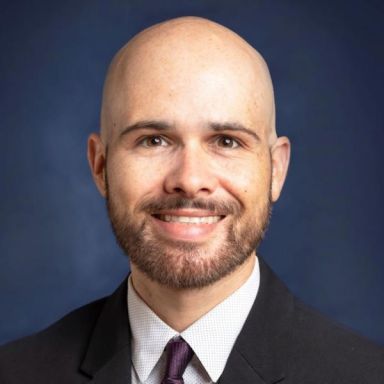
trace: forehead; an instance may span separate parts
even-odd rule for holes
[[[116,64],[108,85],[109,89],[108,102],[113,125],[120,130],[129,124],[142,120],[158,120],[169,121],[176,125],[191,126],[198,125],[203,122],[238,121],[247,126],[263,127],[269,125],[273,111],[273,97],[270,90],[269,80],[262,62],[258,62],[245,50],[224,49],[212,44],[195,46],[179,45],[170,43],[164,46],[142,45],[122,56]]]

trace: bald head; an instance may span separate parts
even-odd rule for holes
[[[270,142],[276,138],[275,127],[275,110],[272,84],[266,63],[258,52],[237,34],[223,26],[205,19],[194,17],[183,17],[157,24],[141,32],[132,39],[117,53],[109,67],[104,87],[101,117],[101,137],[106,144],[114,134],[125,127],[127,123],[140,117],[136,114],[155,97],[158,102],[150,117],[156,119],[156,112],[163,114],[165,109],[173,105],[175,101],[185,100],[186,107],[191,107],[191,103],[196,106],[196,118],[221,118],[217,116],[199,116],[201,110],[198,100],[211,103],[214,110],[215,103],[243,102],[247,111],[248,124],[260,126]],[[168,117],[176,122],[175,111],[168,110]],[[212,95],[216,92],[217,96],[208,99],[208,95]],[[178,103],[178,113],[183,105]]]
[[[175,287],[186,287],[185,281],[199,281],[188,286],[200,287],[224,276],[241,263],[239,255],[245,259],[251,254],[261,237],[267,222],[270,203],[277,200],[283,185],[289,161],[290,146],[288,138],[276,137],[273,90],[267,66],[259,53],[235,33],[220,25],[200,18],[186,17],[165,22],[147,29],[136,36],[117,53],[110,66],[104,88],[102,110],[101,135],[91,134],[88,141],[88,157],[95,181],[102,195],[106,197],[113,227],[121,245],[132,260],[132,277],[144,272],[151,280]],[[192,216],[203,214],[197,222],[196,217],[185,224],[183,218],[192,211]],[[211,226],[203,217],[217,213]],[[222,215],[222,211],[227,204],[234,208]],[[218,204],[217,209],[204,203]],[[246,243],[241,249],[234,245]]]

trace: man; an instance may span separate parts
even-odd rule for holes
[[[121,49],[111,63],[104,87],[100,134],[91,134],[88,144],[88,158],[96,186],[105,198],[113,229],[119,244],[131,260],[131,275],[112,296],[80,308],[41,333],[3,347],[0,351],[0,383],[213,383],[363,383],[378,384],[384,382],[384,351],[323,318],[296,300],[255,252],[268,224],[272,204],[279,198],[288,168],[290,149],[289,139],[276,136],[273,89],[266,64],[258,53],[236,34],[222,26],[204,19],[188,17],[176,19],[154,26],[140,33]]]

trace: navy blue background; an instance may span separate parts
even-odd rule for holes
[[[0,343],[41,329],[73,308],[112,291],[129,269],[127,261],[115,243],[105,211],[104,202],[93,185],[86,160],[86,141],[89,133],[98,129],[99,106],[103,79],[108,62],[119,47],[142,28],[162,20],[182,15],[198,15],[210,18],[232,28],[260,50],[269,63],[276,90],[278,131],[291,137],[293,150],[289,175],[281,200],[276,204],[270,229],[260,252],[296,294],[308,303],[370,338],[384,344],[384,264],[382,248],[384,205],[382,198],[384,185],[383,154],[384,133],[383,124],[384,9],[381,1],[249,1],[245,0],[223,1],[126,1],[120,0],[90,1],[0,1],[0,149],[0,258]]]

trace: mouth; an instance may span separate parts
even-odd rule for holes
[[[183,216],[179,215],[159,214],[154,214],[153,216],[159,220],[172,223],[172,222],[176,223],[189,224],[211,224],[216,223],[223,219],[225,216],[216,215],[208,216]]]
[[[216,232],[218,227],[225,218],[225,215],[218,215],[216,212],[188,210],[179,210],[173,211],[155,213],[150,216],[153,216],[155,228],[157,228],[161,236],[169,239],[176,240],[199,242],[205,241],[212,236]]]

